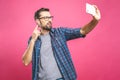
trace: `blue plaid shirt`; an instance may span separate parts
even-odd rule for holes
[[[81,37],[85,37],[85,35],[82,35],[80,32],[80,28],[74,28],[76,29],[69,28],[65,28],[59,27],[61,28],[52,28],[50,32],[51,42],[53,51],[54,57],[57,63],[59,69],[64,80],[76,80],[77,76],[76,73],[71,57],[70,53],[68,49],[66,41],[67,42],[69,40],[75,39]],[[38,80],[39,68],[39,60],[40,56],[41,40],[39,36],[35,43],[32,57],[32,80]],[[30,43],[30,39],[31,39],[30,37],[29,41]]]

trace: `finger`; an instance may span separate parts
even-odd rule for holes
[[[93,5],[95,8],[96,13],[100,13],[100,11],[96,5]]]
[[[96,13],[100,14],[100,9],[99,11],[98,7],[94,7],[96,8]]]
[[[96,5],[92,5],[95,7],[96,12],[100,12],[97,6]]]
[[[99,8],[95,5],[92,5],[97,9]]]
[[[38,36],[42,33],[40,31],[36,31],[36,32]]]
[[[37,30],[38,29],[38,25],[37,24],[34,30]]]
[[[41,28],[39,25],[37,29],[38,30],[39,30],[40,32]]]

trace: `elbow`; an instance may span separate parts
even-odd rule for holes
[[[23,58],[22,57],[22,61],[25,66],[28,66],[29,64],[29,62],[27,61]]]
[[[28,66],[30,64],[24,63],[25,66]]]
[[[82,29],[81,28],[80,32],[83,36],[84,35],[88,34],[88,32]]]
[[[30,63],[28,63],[24,61],[23,60],[23,64],[26,66],[30,65],[28,64]]]

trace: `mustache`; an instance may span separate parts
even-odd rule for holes
[[[52,25],[52,22],[50,21],[46,24],[51,25]]]

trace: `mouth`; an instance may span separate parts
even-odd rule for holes
[[[52,23],[50,22],[47,23],[48,26],[52,26]]]
[[[42,28],[49,31],[50,31],[52,27],[52,23],[50,22],[49,22],[46,24],[47,25]]]

